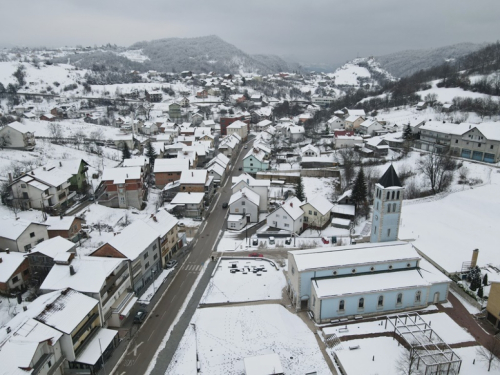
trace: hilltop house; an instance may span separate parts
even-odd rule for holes
[[[16,121],[6,125],[0,129],[0,145],[4,148],[24,150],[28,151],[32,151],[35,147],[36,143],[34,133],[29,131],[25,125]]]

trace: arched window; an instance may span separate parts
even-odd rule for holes
[[[400,191],[398,191],[397,194],[397,198],[399,201],[400,197]]]
[[[363,307],[364,309],[364,298],[360,298],[358,304],[358,308],[362,309]]]
[[[387,200],[391,199],[390,198],[390,192],[387,192],[386,199]]]
[[[396,212],[396,203],[393,203],[393,206],[392,211],[395,212]]]
[[[402,293],[399,293],[397,296],[397,304],[401,304],[402,303],[402,299],[403,297]]]
[[[339,305],[339,311],[343,311],[345,307],[345,303],[344,300],[340,300]]]
[[[415,297],[415,302],[420,303],[421,301],[421,291],[417,291]]]
[[[395,196],[395,191],[392,191],[392,198],[390,199],[394,200]]]
[[[382,295],[378,297],[378,307],[382,307],[383,305],[384,298]]]
[[[387,206],[387,213],[390,213],[391,211],[391,206],[390,202]]]

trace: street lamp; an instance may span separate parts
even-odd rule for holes
[[[155,280],[155,276],[156,270],[152,270],[153,280],[153,297],[155,293],[155,286],[154,282]]]

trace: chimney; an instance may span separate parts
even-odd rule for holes
[[[8,248],[5,249],[6,253],[6,254],[10,254],[10,249]]]
[[[71,276],[75,274],[76,273],[74,269],[73,265],[70,265],[69,269],[70,267],[70,274]]]
[[[153,216],[153,221],[156,222],[157,222],[156,216]]]
[[[63,162],[59,161],[59,166],[62,167],[62,163]]]
[[[46,171],[46,167],[44,165],[43,170],[44,171]]]
[[[472,268],[476,267],[478,258],[479,249],[474,249],[473,252],[471,262],[471,268]]]
[[[293,202],[290,202],[290,205],[293,209]]]
[[[9,327],[8,328],[7,326],[6,331],[8,335],[11,331],[11,328]]]
[[[27,311],[27,306],[23,306],[23,311]]]
[[[63,217],[63,214],[60,214],[60,218],[62,221]]]
[[[130,177],[128,175],[128,174],[126,174],[126,178]]]

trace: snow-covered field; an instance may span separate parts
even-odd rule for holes
[[[321,353],[314,335],[300,318],[286,310],[282,305],[264,305],[233,307],[203,308],[196,311],[189,328],[184,334],[166,374],[171,375],[196,373],[196,353],[200,364],[200,374],[244,374],[244,358],[276,352],[280,358],[283,369],[286,374],[303,374],[315,372],[319,375],[331,373],[327,364]]]
[[[460,270],[463,262],[470,261],[473,249],[479,249],[479,258],[477,263],[481,266],[490,263],[496,266],[500,265],[500,255],[497,250],[498,230],[497,225],[500,221],[500,173],[491,173],[491,183],[483,186],[450,194],[442,199],[417,202],[410,204],[403,203],[401,224],[399,238],[404,239],[414,239],[413,244],[449,272],[455,272]]]
[[[281,299],[283,289],[286,285],[286,280],[282,269],[278,270],[265,260],[249,258],[250,259],[234,259],[221,261],[215,274],[212,278],[200,302],[206,304],[215,303],[256,301],[272,299]],[[232,263],[236,265],[240,272],[230,273]],[[255,273],[253,271],[255,267],[262,267],[266,270]]]

